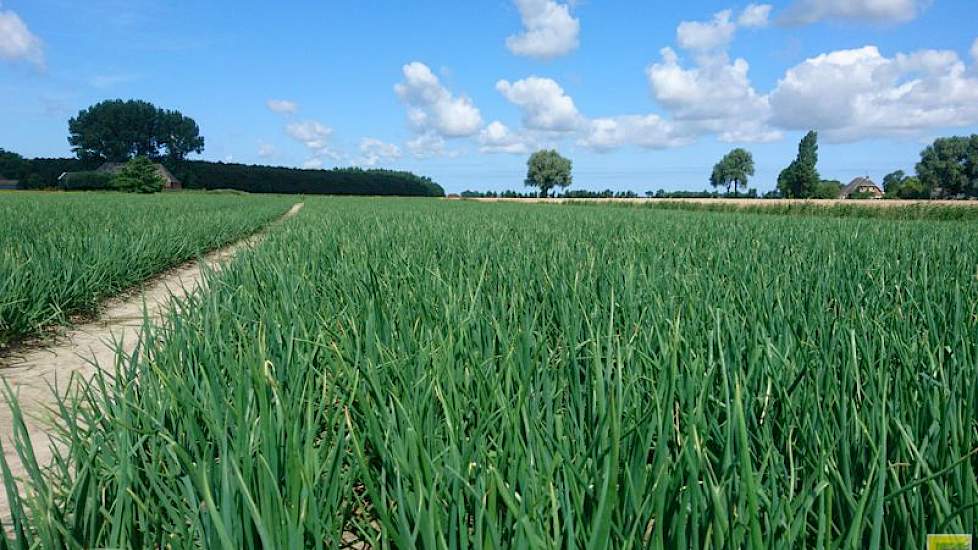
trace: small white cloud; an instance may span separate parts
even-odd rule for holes
[[[828,19],[841,20],[852,20],[882,23],[901,23],[913,20],[932,0],[797,0],[788,7],[781,18],[783,22],[790,24],[809,24]]]
[[[978,38],[976,38],[971,48],[970,53],[974,62],[978,65]]]
[[[509,101],[521,109],[524,127],[536,130],[563,132],[571,131],[579,127],[583,120],[573,101],[557,83],[550,79],[533,76],[513,83],[501,79],[496,85],[497,90]]]
[[[419,135],[415,138],[406,142],[407,149],[417,158],[421,159],[434,157],[447,156],[445,140],[439,135],[433,132],[427,132]]]
[[[454,95],[441,84],[439,80],[425,64],[418,62],[413,62],[403,66],[404,82],[396,84],[394,90],[408,108],[408,119],[413,128],[420,133],[434,131],[445,137],[465,137],[477,134],[482,124],[481,113],[467,97]]]
[[[234,158],[232,154],[229,154],[225,156],[223,160],[224,163],[232,163],[234,160]]]
[[[768,26],[770,14],[772,10],[772,6],[768,4],[750,4],[744,10],[738,18],[737,22],[738,26],[746,28],[762,28]]]
[[[579,46],[580,21],[570,15],[569,6],[552,0],[514,0],[520,12],[524,28],[524,33],[507,37],[506,44],[512,54],[543,59],[550,59],[567,54]]]
[[[594,119],[590,121],[586,133],[578,140],[578,144],[596,151],[605,152],[628,145],[635,145],[652,149],[674,148],[692,143],[694,137],[690,135],[683,135],[682,131],[673,123],[655,114],[648,115],[627,115]]]
[[[398,159],[402,156],[400,148],[393,144],[386,143],[380,140],[372,138],[362,138],[359,148],[361,156],[361,163],[366,166],[374,166],[383,161],[389,161]]]
[[[926,50],[885,58],[874,45],[859,49],[836,51],[811,58],[788,70],[769,97],[775,123],[783,128],[800,130],[816,128],[831,141],[851,141],[873,137],[916,137],[932,129],[978,126],[978,77],[968,73],[965,65],[955,51]]]
[[[32,63],[38,68],[43,69],[45,65],[45,61],[42,41],[29,30],[27,26],[19,16],[11,10],[1,10],[0,15],[0,59],[12,61],[26,61]]]
[[[265,143],[260,143],[258,149],[257,153],[259,157],[264,158],[269,158],[273,157],[277,154],[277,150],[275,146],[271,144]]]
[[[525,133],[518,133],[511,130],[505,125],[498,121],[492,121],[480,134],[479,138],[480,148],[480,152],[487,153],[525,154],[535,147],[535,140]]]
[[[269,99],[266,103],[267,107],[273,112],[281,114],[295,114],[298,110],[298,105],[295,101],[276,99]]]
[[[315,159],[320,159],[327,158],[338,161],[344,157],[329,145],[329,140],[333,132],[331,128],[317,121],[311,120],[306,121],[289,123],[286,127],[286,132],[290,137],[306,146],[312,154]]]
[[[680,47],[685,49],[703,51],[725,49],[731,42],[735,33],[737,25],[731,21],[732,10],[725,10],[715,14],[712,20],[707,22],[693,21],[682,21],[677,28],[677,41]]]
[[[303,162],[302,167],[304,169],[322,169],[324,164],[322,159],[313,157]]]

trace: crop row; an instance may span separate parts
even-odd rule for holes
[[[906,222],[533,205],[394,200],[326,199],[308,201],[305,211],[220,273],[209,291],[188,297],[164,325],[147,333],[142,354],[120,358],[113,375],[63,406],[59,422],[66,450],[47,474],[36,468],[28,481],[33,496],[15,506],[19,540],[43,547],[332,547],[354,541],[396,548],[682,548],[686,547],[921,548],[928,532],[976,532],[978,491],[978,227],[960,222]]]

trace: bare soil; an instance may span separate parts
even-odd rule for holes
[[[13,390],[19,403],[38,464],[50,465],[54,451],[49,433],[52,419],[52,408],[71,386],[88,383],[100,367],[111,368],[115,363],[118,346],[126,353],[132,353],[139,341],[145,315],[154,324],[163,319],[174,297],[183,297],[203,288],[205,271],[217,270],[242,249],[255,246],[264,235],[263,231],[169,271],[118,297],[110,299],[103,304],[98,318],[66,330],[54,341],[41,346],[25,346],[10,356],[0,357],[0,376]],[[20,478],[27,473],[13,445],[13,415],[10,407],[4,401],[0,406],[0,435],[4,448],[4,455],[15,477]],[[10,511],[5,491],[0,490],[0,518],[6,527],[10,525]],[[283,221],[296,215],[304,205],[298,202],[277,221]]]

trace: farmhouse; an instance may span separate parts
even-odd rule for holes
[[[181,182],[175,178],[171,172],[166,167],[159,163],[154,163],[158,173],[167,182],[164,186],[164,190],[177,190],[182,188]],[[126,163],[116,162],[105,162],[95,170],[98,172],[116,174],[120,172]]]
[[[858,177],[853,180],[847,185],[840,190],[839,199],[862,198],[879,199],[883,198],[883,191],[872,180],[867,177]]]

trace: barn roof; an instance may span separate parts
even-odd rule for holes
[[[857,177],[851,181],[848,185],[844,186],[840,191],[840,197],[847,197],[853,193],[857,192],[858,188],[870,186],[874,187],[882,193],[882,191],[877,184],[867,177]]]

